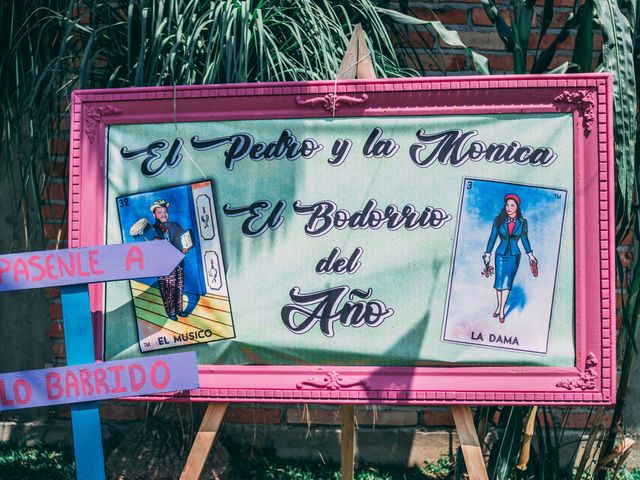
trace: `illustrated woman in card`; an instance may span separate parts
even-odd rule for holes
[[[521,200],[516,194],[510,193],[504,197],[504,207],[497,216],[493,223],[486,249],[482,256],[485,266],[485,270],[490,272],[489,267],[492,252],[499,237],[500,241],[495,254],[495,276],[494,287],[496,291],[497,306],[493,314],[494,317],[498,317],[500,323],[504,323],[506,306],[520,262],[521,252],[518,244],[519,240],[528,256],[533,275],[537,277],[537,260],[534,255],[528,237],[528,228],[527,221],[523,216],[520,208]]]

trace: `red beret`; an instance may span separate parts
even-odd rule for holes
[[[520,206],[520,198],[516,195],[512,193],[509,193],[504,197],[504,201],[505,203],[510,199],[514,201],[517,205],[518,206]]]

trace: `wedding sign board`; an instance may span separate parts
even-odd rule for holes
[[[185,256],[169,275],[91,286],[92,309],[102,323],[99,356],[105,360],[141,358],[156,350],[196,351],[202,387],[172,398],[188,401],[310,401],[344,403],[607,404],[614,402],[615,320],[611,79],[607,74],[399,79],[78,91],[73,96],[71,163],[70,236],[74,248],[101,243],[135,245],[170,243]]]

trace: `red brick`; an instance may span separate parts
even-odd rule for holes
[[[484,9],[482,8],[473,9],[472,16],[472,20],[473,24],[481,26],[491,26],[493,25],[491,21],[488,17]],[[509,17],[507,12],[502,12],[501,14],[505,20]]]
[[[91,22],[91,9],[87,7],[81,7],[75,6],[72,12],[71,18],[79,23],[83,25],[89,25]]]
[[[276,424],[280,423],[281,411],[277,408],[263,408],[241,407],[235,407],[228,410],[225,415],[225,422],[238,423],[249,423],[272,424]]]
[[[43,231],[45,239],[56,239],[62,236],[67,229],[67,225],[66,220],[65,222],[56,224],[50,223],[45,223],[43,226]]]
[[[53,304],[53,303],[49,305],[49,310],[48,308],[50,318],[55,320],[60,319],[62,319],[62,309],[61,304],[57,304],[57,303]]]
[[[571,33],[565,41],[557,45],[557,50],[573,50],[575,46],[575,37]],[[547,33],[542,38],[539,48],[543,50],[549,47],[555,38],[555,34]],[[537,47],[540,36],[537,32],[530,35],[528,47],[534,49]]]
[[[97,69],[101,69],[107,66],[108,65],[108,61],[105,57],[101,56],[96,56],[93,67]]]
[[[547,70],[551,70],[566,62],[570,62],[572,61],[572,57],[571,56],[559,55],[556,54],[550,64]]]
[[[632,265],[633,261],[633,253],[630,251],[623,251],[625,252],[620,252],[619,255],[620,261],[623,267],[623,268],[627,269]]]
[[[46,249],[49,250],[63,249],[68,248],[68,242],[66,238],[66,232],[64,232],[63,238],[59,239],[48,239],[47,243],[46,244]]]
[[[51,346],[52,354],[53,352],[54,357],[62,358],[66,358],[66,352],[65,347],[63,343],[53,343]]]
[[[627,298],[628,298],[626,293],[624,294],[623,294],[619,292],[616,295],[616,309],[621,309],[622,307],[622,299],[624,298],[626,305]]]
[[[504,51],[504,44],[496,32],[483,32],[471,31],[469,32],[459,32],[462,42],[468,47],[478,50],[489,50]]]
[[[633,245],[634,240],[633,231],[630,231],[620,240],[619,245]]]
[[[52,200],[66,200],[67,196],[66,185],[63,183],[51,183],[47,186],[45,198]]]
[[[433,408],[424,411],[424,424],[427,426],[455,426],[455,424],[450,408],[445,409]]]
[[[340,410],[336,408],[329,409],[303,408],[292,408],[287,410],[286,416],[287,423],[292,424],[334,425],[339,425],[341,422]]]
[[[595,71],[595,70],[598,66],[600,63],[599,59],[599,55],[595,55],[593,59],[591,67],[591,71]]]
[[[427,29],[418,31],[414,30],[409,31],[407,37],[408,37],[407,41],[412,47],[420,49],[421,48],[432,48],[435,42],[434,37]],[[394,40],[394,44],[401,45],[398,41]]]
[[[497,55],[487,54],[486,56],[489,61],[490,67],[492,71],[513,71],[513,58],[511,53],[506,53],[502,55]]]
[[[590,415],[585,412],[572,411],[562,412],[561,421],[561,425],[563,425],[569,429],[575,429],[592,428],[595,418],[594,414]],[[611,413],[604,413],[602,418],[601,425],[609,425],[612,417]]]
[[[48,288],[44,288],[44,292],[47,297],[52,299],[59,298],[60,298],[60,288],[58,287],[46,287]]]
[[[475,8],[472,13],[472,20],[473,24],[480,26],[494,26],[483,8]],[[511,18],[509,10],[504,9],[500,9],[499,11],[506,24],[511,27]],[[533,29],[538,28],[538,20],[537,15],[533,15],[531,23],[531,28]]]
[[[100,416],[102,419],[115,420],[137,420],[145,418],[146,412],[146,408],[143,403],[133,405],[114,402],[100,402],[99,407]]]
[[[622,284],[620,283],[620,279],[618,275],[616,275],[616,278],[615,283],[616,289],[627,289],[629,284],[629,276],[628,271],[627,271],[623,273],[622,280]]]
[[[479,2],[476,0],[456,0],[456,3],[465,3],[476,4]],[[442,3],[446,4],[451,3],[447,0],[436,0],[432,3],[438,4],[436,3]]]
[[[487,54],[485,55],[489,61],[490,67],[493,72],[513,72],[514,70],[513,54],[505,51],[505,53],[501,54]],[[526,71],[529,72],[533,66],[534,60],[533,55],[529,54],[526,59]]]
[[[65,205],[55,204],[48,204],[43,206],[42,210],[42,214],[45,221],[49,220],[58,221],[62,221],[66,220],[67,216],[67,209]]]
[[[462,71],[467,70],[466,63],[466,55],[444,55],[438,60],[444,62],[444,67],[446,71],[453,72]]]
[[[495,26],[489,18],[487,14],[483,8],[478,8],[473,10],[472,15],[472,20],[473,24],[480,26],[484,26],[493,27]],[[511,20],[510,15],[508,10],[499,10],[499,12],[505,22],[509,27],[511,24]],[[531,23],[535,23],[535,16]]]
[[[598,52],[602,50],[603,42],[602,32],[597,32],[595,33],[594,34],[594,41],[593,48],[594,52]]]
[[[60,131],[69,131],[70,129],[70,119],[69,115],[64,115],[61,119],[59,123],[58,127]]]
[[[59,339],[64,338],[64,334],[62,322],[57,321],[53,323],[52,323],[47,333],[47,337],[53,339]]]
[[[418,70],[423,70],[427,72],[440,71],[450,71],[454,72],[472,69],[466,67],[466,55],[438,55],[430,56],[427,54],[418,54],[420,65],[416,60],[415,56],[408,55],[404,57],[404,61],[408,67]]]
[[[45,167],[48,176],[54,178],[62,178],[67,179],[69,172],[69,167],[68,162],[65,157],[57,156],[59,157],[55,157],[55,160],[46,162]]]
[[[51,155],[67,155],[69,152],[69,139],[55,139],[51,141]]]
[[[565,25],[568,18],[571,13],[570,11],[555,11],[549,28],[561,28]]]
[[[430,8],[424,8],[418,7],[413,10],[415,16],[423,20],[433,21],[438,20],[446,26],[449,25],[462,25],[467,23],[467,10],[436,7]]]
[[[538,411],[537,417],[539,422],[543,425],[545,424],[545,420],[546,418],[546,423],[550,425],[553,425],[553,417],[550,413],[546,413],[546,415],[543,411],[539,410]]]
[[[554,0],[554,12],[555,14],[555,10],[559,7],[573,7],[576,0]],[[535,6],[540,8],[541,10],[544,6],[544,0],[536,0]]]
[[[356,420],[358,425],[401,426],[412,426],[417,425],[418,415],[417,411],[407,410],[381,410],[365,409],[356,409]]]
[[[70,96],[65,96],[67,97],[60,98],[58,99],[59,109],[59,113],[62,114],[67,114],[70,110]],[[77,81],[76,84],[77,86]]]

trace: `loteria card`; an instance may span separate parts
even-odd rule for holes
[[[166,241],[185,254],[184,259],[169,275],[131,281],[131,293],[137,327],[139,348],[144,352],[179,346],[211,342],[235,337],[229,297],[214,205],[211,182],[207,181],[117,197],[117,203],[123,242],[143,242]]]
[[[562,189],[471,178],[464,178],[463,183],[450,276],[442,340],[450,342],[543,354],[547,353],[564,220],[567,192]]]

